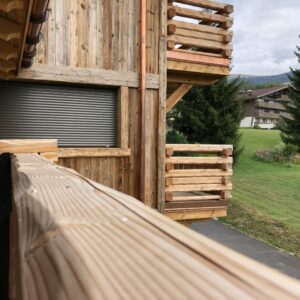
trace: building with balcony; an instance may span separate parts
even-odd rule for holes
[[[275,127],[279,120],[282,116],[289,117],[289,115],[286,111],[286,103],[289,103],[291,101],[288,94],[288,86],[283,86],[279,87],[273,87],[254,90],[245,91],[241,91],[240,94],[241,100],[243,101],[244,117],[241,123],[241,128],[250,128],[256,126],[266,129],[271,129]]]

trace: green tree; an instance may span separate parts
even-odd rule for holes
[[[203,88],[194,86],[189,93],[183,97],[183,100],[178,103],[173,111],[168,116],[169,120],[172,120],[172,127],[176,130],[183,134],[189,143],[216,144],[233,144],[234,148],[234,161],[236,162],[242,150],[240,143],[241,137],[239,130],[240,122],[242,118],[242,111],[241,102],[238,98],[238,91],[242,83],[238,78],[230,82],[225,77],[214,84]]]
[[[282,116],[279,126],[279,128],[281,131],[281,136],[284,143],[289,144],[297,145],[300,150],[300,70],[296,70],[291,68],[291,73],[290,79],[291,85],[289,89],[290,99],[291,97],[291,103],[286,103],[285,106],[287,111],[291,116],[291,118]],[[295,53],[300,62],[300,47],[297,47],[297,51]]]

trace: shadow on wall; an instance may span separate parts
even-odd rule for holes
[[[11,161],[10,154],[2,154],[0,157],[0,299],[4,300],[8,299],[8,285],[9,263],[9,221],[11,209]]]

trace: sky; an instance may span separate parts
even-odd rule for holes
[[[234,31],[233,48],[233,63],[232,74],[265,75],[275,75],[288,72],[290,67],[296,68],[300,68],[300,65],[294,53],[297,45],[300,45],[300,0],[221,0],[219,1],[234,5],[235,11],[233,15],[234,20],[233,33]]]
[[[234,33],[233,48],[234,46],[233,59],[233,65],[232,74],[238,74],[261,75],[274,75],[284,73],[289,71],[289,67],[299,68],[300,66],[294,54],[297,45],[300,45],[300,0],[225,0],[224,2],[235,5],[234,22],[233,29]]]

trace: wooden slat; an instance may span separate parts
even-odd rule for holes
[[[174,220],[182,220],[180,221],[187,220],[208,219],[227,216],[227,210],[226,206],[221,208],[217,208],[197,209],[184,209],[186,210],[178,209],[168,209],[165,211],[165,215]]]
[[[171,209],[178,209],[182,210],[187,209],[195,209],[208,208],[206,207],[212,208],[212,207],[216,208],[220,207],[223,209],[228,205],[228,201],[226,200],[214,200],[204,201],[206,200],[196,201],[197,200],[191,201],[185,200],[183,201],[175,201],[167,202],[165,208],[166,206],[166,210]]]
[[[218,299],[300,299],[300,286],[299,282],[268,268],[170,220],[144,205],[135,199],[79,176],[75,173],[47,162],[38,156],[28,155],[16,155],[12,159],[13,203],[11,234],[11,246],[12,268],[10,286],[12,293],[12,299],[48,300],[65,299],[87,299],[85,300],[132,298],[137,299],[199,299],[203,298]],[[208,208],[206,209],[167,210],[167,215],[175,219],[194,219],[200,217],[214,217],[226,215],[226,208]]]
[[[173,151],[186,152],[191,152],[198,153],[196,152],[207,153],[216,153],[221,152],[225,149],[229,149],[232,150],[234,146],[230,145],[215,145],[195,144],[167,144],[166,147],[166,149],[172,149]]]
[[[167,80],[168,84],[176,83],[180,84],[183,83],[196,85],[203,86],[209,85],[214,83],[219,79],[215,77],[211,77],[203,75],[202,76],[198,74],[192,74],[177,72],[168,72],[168,76]]]
[[[168,9],[175,9],[175,12],[176,16],[186,17],[208,22],[216,22],[222,24],[223,28],[227,29],[231,27],[233,22],[232,18],[217,14],[208,13],[196,10],[180,7],[176,6],[172,6]]]
[[[167,65],[168,71],[173,71],[190,72],[203,74],[214,75],[225,76],[229,75],[229,71],[230,71],[228,67],[211,66],[187,62],[173,61],[168,60]]]
[[[177,201],[181,202],[186,201],[195,201],[212,200],[220,200],[221,198],[221,196],[219,195],[207,195],[209,194],[201,195],[193,195],[195,196],[189,195],[183,196],[179,196],[172,194],[172,198],[171,196],[168,201]]]
[[[193,30],[184,29],[180,28],[176,28],[176,26],[169,25],[168,28],[168,33],[169,35],[173,35],[173,34],[178,36],[194,38],[195,39],[199,39],[217,42],[222,43],[230,43],[232,40],[232,33],[228,33],[227,35],[220,35],[209,33],[205,33]]]
[[[57,150],[57,140],[43,140],[33,139],[30,139],[26,140],[0,140],[0,153],[29,153],[50,152],[56,152]]]
[[[225,36],[233,33],[229,30],[223,29],[223,28],[208,26],[209,25],[195,24],[181,21],[177,20],[168,20],[168,26],[172,25],[173,26],[176,28],[180,28],[182,29],[196,31],[200,32],[213,34]]]
[[[229,67],[231,62],[230,59],[225,58],[221,58],[211,57],[195,52],[190,51],[189,53],[186,53],[174,50],[170,50],[167,52],[167,56],[168,60],[176,60],[203,64],[221,66]]]
[[[180,44],[185,46],[194,47],[198,48],[202,50],[205,49],[219,51],[224,51],[224,56],[226,57],[230,57],[232,52],[232,46],[229,45],[222,42],[219,42],[202,39],[198,38],[182,36],[175,34],[168,36],[168,42],[173,42],[174,45]],[[175,47],[170,46],[170,47],[175,48]]]
[[[58,151],[58,157],[61,158],[82,157],[129,157],[130,155],[130,149],[114,148],[59,148]]]
[[[221,157],[169,157],[171,158],[166,158],[166,162],[168,163],[177,164],[186,164],[190,165],[195,164],[193,165],[204,164],[232,164],[233,160],[232,161],[232,157],[225,158]]]
[[[194,85],[188,84],[182,84],[168,97],[167,102],[166,112],[170,112],[173,108],[182,98],[193,86]]]
[[[232,5],[224,4],[219,2],[207,0],[176,0],[177,3],[181,3],[195,6],[212,10],[216,10],[216,11],[228,14],[232,13],[233,11],[234,10]],[[174,1],[170,1],[168,2],[172,2]]]
[[[173,178],[180,177],[197,177],[210,176],[208,177],[217,176],[232,176],[232,169],[226,171],[221,169],[215,168],[217,169],[179,169],[171,170],[166,173],[166,177],[175,177]]]
[[[208,191],[221,191],[232,190],[232,184],[225,185],[221,184],[185,184],[183,185],[175,185],[167,186],[165,190],[167,191],[165,192],[185,192]]]
[[[119,90],[118,97],[118,146],[123,149],[128,149],[129,145],[129,140],[128,142],[129,134],[129,129],[128,127],[129,123],[128,116],[129,118],[128,111],[129,91],[128,87],[124,86],[121,86]]]
[[[194,184],[201,184],[205,183],[214,184],[223,184],[223,178],[225,177],[195,177],[191,178],[187,177],[182,177],[184,178],[166,178],[166,185],[175,185]]]

